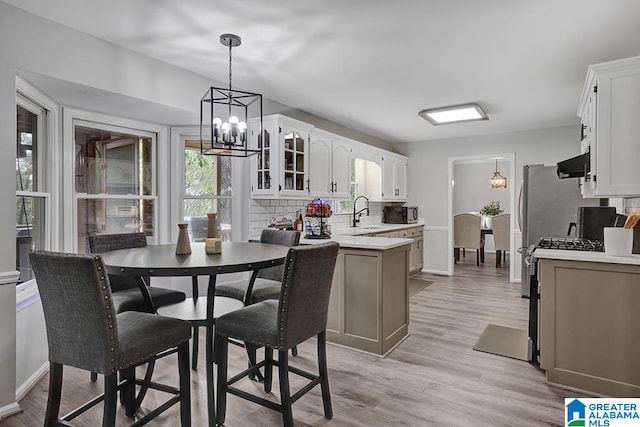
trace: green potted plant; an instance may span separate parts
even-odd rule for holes
[[[500,214],[504,212],[504,208],[502,208],[499,201],[492,201],[481,208],[480,213],[483,218],[482,227],[490,229],[492,226],[492,217],[496,215]]]

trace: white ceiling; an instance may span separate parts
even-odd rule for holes
[[[1,0],[9,4],[130,49],[225,82],[228,75],[228,50],[217,41],[220,34],[230,32],[242,36],[243,44],[233,50],[233,86],[261,93],[266,97],[389,142],[409,142],[577,124],[576,111],[588,64],[640,55],[640,0],[351,0],[281,0],[273,3],[262,0],[109,0]],[[434,127],[416,114],[421,109],[465,103],[478,102],[489,115],[489,121]]]

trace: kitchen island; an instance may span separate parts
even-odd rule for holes
[[[640,339],[640,255],[625,257],[610,257],[603,253],[537,249],[534,256],[539,260],[539,291],[540,295],[539,330],[540,367],[546,371],[547,381],[595,394],[619,397],[637,397],[640,393]]]
[[[330,300],[327,327],[327,339],[332,342],[380,355],[388,353],[408,335],[409,313],[409,295],[408,290],[410,249],[413,239],[346,235],[333,235],[331,240],[338,242],[340,247],[334,275]],[[301,244],[314,244],[328,240],[301,239]]]

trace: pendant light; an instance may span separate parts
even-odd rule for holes
[[[231,157],[247,157],[260,152],[260,149],[248,149],[247,126],[249,108],[252,107],[257,110],[256,118],[259,122],[258,136],[262,131],[262,94],[236,90],[232,89],[232,48],[241,45],[241,38],[234,34],[221,34],[220,43],[229,48],[229,88],[210,87],[202,98],[200,104],[200,146],[201,154]]]
[[[507,178],[501,174],[498,170],[498,159],[496,159],[496,167],[495,172],[492,177],[489,181],[491,190],[492,189],[498,189],[507,188]]]

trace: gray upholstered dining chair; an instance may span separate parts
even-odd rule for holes
[[[62,425],[93,407],[97,402],[104,401],[102,426],[111,426],[115,425],[117,392],[121,390],[121,399],[125,406],[126,416],[134,417],[139,405],[134,396],[136,383],[135,367],[156,358],[178,352],[179,388],[148,382],[144,385],[174,395],[167,402],[137,421],[141,426],[176,403],[180,403],[180,425],[190,426],[190,403],[189,340],[191,332],[189,323],[152,314],[132,311],[117,313],[113,299],[109,279],[100,255],[83,255],[39,251],[30,253],[30,259],[41,298],[45,320],[49,352],[48,356],[50,365],[48,398],[44,426]],[[104,375],[104,394],[63,417],[59,416],[62,391],[63,366],[69,366],[94,372]],[[120,371],[123,380],[119,385],[117,376]]]
[[[257,273],[252,287],[249,291],[250,281],[244,280],[238,280],[220,283],[216,285],[216,296],[228,297],[243,301],[244,305],[248,305],[269,299],[278,299],[280,295],[284,266],[280,265],[260,270]],[[261,231],[260,243],[275,244],[289,247],[298,246],[300,239],[300,232],[292,230],[282,230],[266,228]],[[256,350],[255,346],[247,345],[247,352],[249,359],[249,363],[255,363],[256,357]],[[292,347],[292,354],[297,357],[297,347]],[[262,377],[258,372],[258,378]]]
[[[506,213],[493,216],[492,221],[492,230],[494,238],[494,243],[496,254],[496,268],[500,266],[503,259],[506,261],[506,251],[510,250],[510,214]]]
[[[218,366],[217,389],[217,424],[223,426],[226,414],[227,392],[282,413],[285,426],[293,426],[292,403],[320,383],[325,417],[330,420],[333,415],[330,395],[326,354],[326,327],[331,287],[339,246],[335,241],[320,244],[292,247],[289,251],[285,262],[283,279],[279,299],[259,302],[219,317],[216,322],[215,335],[215,344]],[[265,347],[265,359],[229,379],[227,375],[228,344],[230,337]],[[233,386],[237,381],[265,367],[264,391],[270,393],[272,385],[272,366],[278,366],[280,393],[280,405],[257,395],[250,394]],[[318,375],[313,374],[289,365],[288,354],[289,349],[315,336],[317,338],[318,360]],[[311,380],[308,384],[292,396],[290,391],[289,371]],[[278,360],[273,359],[274,349],[278,351]]]
[[[221,296],[233,298],[243,301],[247,305],[248,305],[268,299],[278,299],[280,294],[281,285],[284,269],[283,264],[258,271],[251,293],[247,293],[249,283],[246,279],[220,283],[216,285],[216,296]],[[260,238],[260,243],[274,244],[291,247],[299,245],[300,237],[300,233],[292,230],[263,229]]]
[[[109,276],[114,303],[118,313],[126,311],[154,312],[155,308],[184,301],[187,295],[181,291],[159,287],[146,286],[153,305],[149,305],[143,293],[144,289],[141,289],[133,276],[109,274]],[[146,234],[139,232],[131,233],[88,235],[86,239],[88,253],[96,254],[122,249],[145,247],[147,246]],[[146,283],[149,284],[149,278],[145,278]]]
[[[110,284],[116,313],[131,311],[154,313],[158,307],[174,304],[185,300],[186,294],[181,291],[159,287],[147,286],[141,289],[134,276],[109,274]],[[144,247],[148,246],[145,233],[139,232],[127,233],[90,235],[86,237],[86,243],[87,253],[96,254],[117,250]],[[97,374],[91,373],[91,380],[96,382]],[[144,281],[149,285],[150,281],[147,276]]]
[[[466,213],[454,215],[454,256],[456,263],[460,258],[459,254],[461,249],[467,248],[472,249],[476,249],[476,257],[477,265],[479,266],[480,262],[484,263],[484,239],[482,238],[481,227],[481,217],[477,215]]]

